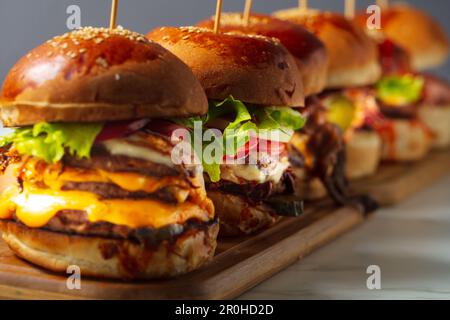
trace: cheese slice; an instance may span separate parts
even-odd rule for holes
[[[127,139],[111,139],[103,142],[103,144],[111,155],[117,155],[128,156],[128,157],[141,159],[170,167],[174,167],[175,166],[170,156],[162,154],[150,148],[146,147],[139,146],[128,142]]]
[[[313,166],[314,162],[314,155],[310,152],[309,151],[307,145],[309,141],[310,137],[308,135],[299,133],[300,132],[296,132],[293,137],[291,141],[291,144],[303,155],[305,162],[305,164],[307,168],[311,168]]]
[[[183,178],[171,176],[161,177],[147,176],[130,172],[111,172],[95,169],[87,169],[68,167],[63,168],[60,163],[53,165],[44,164],[40,161],[29,159],[21,169],[23,179],[35,183],[39,181],[54,190],[60,190],[66,182],[81,182],[112,183],[125,190],[132,192],[139,191],[143,191],[148,193],[152,193],[167,186],[178,187],[182,189],[190,189],[191,187]]]
[[[0,219],[12,219],[14,212],[19,221],[31,228],[37,228],[45,226],[60,210],[75,210],[86,211],[89,222],[107,222],[117,225],[123,225],[132,228],[148,227],[159,228],[171,224],[182,223],[191,218],[195,218],[206,222],[213,218],[213,210],[208,210],[213,206],[206,204],[204,209],[192,202],[185,202],[181,204],[168,204],[153,200],[100,200],[93,193],[76,191],[59,191],[47,189],[26,189],[20,193],[17,186],[13,186],[4,192],[0,199]],[[206,202],[211,201],[205,198]]]

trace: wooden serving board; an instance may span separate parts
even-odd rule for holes
[[[430,154],[423,160],[417,162],[398,164],[383,164],[375,175],[369,178],[356,181],[352,183],[352,189],[357,193],[364,193],[369,194],[379,202],[382,206],[393,205],[398,203],[417,192],[424,189],[437,181],[441,178],[450,174],[450,150],[444,151],[437,151]]]
[[[296,218],[285,218],[273,227],[249,238],[220,241],[216,256],[213,261],[202,269],[176,279],[162,281],[140,282],[132,283],[81,278],[81,290],[69,290],[66,286],[66,277],[47,272],[16,257],[8,248],[3,241],[0,241],[0,298],[27,299],[200,299],[229,299],[234,298],[342,234],[362,222],[364,218],[359,209],[350,207],[336,209],[330,204],[323,203],[312,206],[303,216]]]

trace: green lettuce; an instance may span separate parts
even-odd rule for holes
[[[400,76],[394,75],[385,77],[378,82],[376,86],[377,96],[380,100],[389,105],[396,106],[402,106],[417,102],[421,98],[424,86],[424,79],[421,77],[408,74]]]
[[[52,123],[42,122],[32,126],[22,127],[0,138],[0,146],[4,146],[12,143],[19,154],[33,156],[43,160],[49,163],[55,163],[62,159],[66,152],[71,155],[80,158],[89,158],[92,146],[97,136],[103,128],[103,124],[97,123]]]
[[[291,108],[287,107],[267,107],[265,108],[258,108],[255,112],[256,116],[258,120],[258,129],[264,130],[279,131],[282,142],[288,142],[292,136],[293,132],[300,129],[304,126],[306,121],[301,114],[297,111]]]
[[[179,123],[187,127],[192,129],[194,121],[201,121],[204,126],[215,119],[225,117],[229,122],[223,131],[224,144],[227,141],[234,141],[232,150],[227,150],[227,155],[232,156],[236,154],[250,139],[250,133],[258,134],[261,130],[276,131],[283,142],[288,142],[295,131],[300,129],[305,125],[305,120],[300,113],[288,107],[269,107],[263,108],[256,106],[246,106],[242,101],[236,100],[231,96],[221,102],[210,101],[208,113],[205,117],[197,117],[183,120]],[[220,163],[206,163],[202,157],[204,170],[209,176],[212,182],[216,182],[220,180]]]

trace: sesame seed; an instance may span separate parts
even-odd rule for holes
[[[67,56],[73,59],[77,57],[77,54],[74,52],[71,51],[67,53]]]
[[[108,68],[109,65],[107,61],[103,58],[97,58],[96,61],[97,64],[105,68]]]
[[[119,74],[115,74],[115,80],[118,81],[120,80],[120,75]]]
[[[65,40],[70,39],[74,45],[78,46],[82,44],[83,41],[92,41],[96,44],[100,44],[105,40],[113,36],[123,37],[129,40],[134,42],[147,43],[152,43],[144,35],[131,31],[124,29],[121,25],[115,29],[111,30],[107,28],[84,27],[54,38],[47,42],[53,47],[59,47],[66,50],[69,46]],[[84,49],[81,53],[86,51]]]

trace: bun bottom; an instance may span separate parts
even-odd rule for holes
[[[272,210],[268,206],[263,204],[257,205],[251,205],[241,197],[216,191],[208,191],[208,196],[213,202],[215,207],[215,211],[219,218],[220,222],[220,237],[234,237],[253,234],[274,224],[279,220],[279,216],[275,215]]]
[[[327,197],[328,193],[322,181],[318,178],[312,178],[308,177],[304,168],[292,168],[292,172],[295,178],[295,182],[294,187],[295,197],[302,200],[311,201],[323,199]]]
[[[383,143],[382,160],[388,161],[405,162],[415,161],[423,159],[427,155],[431,148],[432,140],[429,130],[423,123],[417,120],[391,120],[390,126],[389,130],[381,132],[382,141]]]
[[[346,175],[348,179],[355,180],[373,175],[377,171],[381,158],[382,142],[378,133],[371,131],[355,131],[347,142],[346,145]]]
[[[153,279],[170,278],[190,272],[200,267],[212,259],[216,248],[216,239],[218,231],[218,223],[189,231],[177,238],[174,242],[164,241],[154,247],[149,247],[127,240],[92,237],[65,234],[30,228],[12,221],[0,221],[0,229],[3,233],[3,238],[13,252],[22,258],[34,264],[55,272],[66,273],[67,268],[73,264],[80,268],[82,276],[89,276],[118,279]]]
[[[419,109],[419,118],[433,133],[435,135],[433,140],[432,147],[435,149],[442,149],[450,147],[450,106],[421,106]]]

